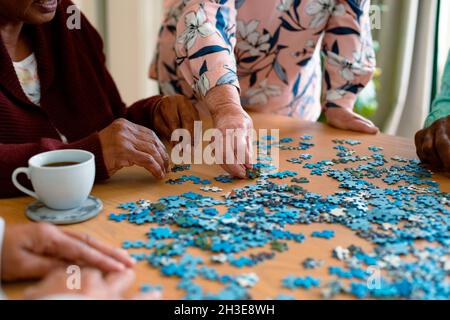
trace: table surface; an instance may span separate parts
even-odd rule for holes
[[[330,253],[337,245],[345,247],[354,244],[370,252],[373,244],[356,236],[353,231],[339,225],[327,225],[327,229],[335,230],[336,236],[331,240],[309,237],[301,244],[289,242],[289,250],[282,253],[277,253],[275,259],[254,266],[240,269],[226,265],[213,266],[222,274],[239,274],[254,271],[261,279],[251,291],[252,298],[259,299],[272,298],[282,293],[292,295],[299,299],[317,299],[321,297],[319,289],[290,291],[281,287],[281,279],[289,274],[318,277],[323,281],[334,279],[326,272],[329,265],[341,265],[337,260],[331,258]],[[124,240],[146,240],[145,234],[152,225],[148,224],[139,226],[127,223],[118,223],[108,220],[109,212],[119,212],[116,208],[118,204],[141,199],[156,200],[161,197],[180,194],[189,191],[204,193],[199,190],[200,186],[187,183],[180,185],[170,185],[162,181],[156,181],[143,169],[135,167],[121,170],[109,181],[96,184],[92,193],[104,201],[104,209],[98,217],[84,223],[62,227],[90,234],[97,238],[119,248]],[[305,152],[313,155],[315,161],[334,158],[336,152],[333,147],[332,139],[359,139],[363,144],[353,147],[359,155],[370,154],[367,147],[373,145],[383,147],[387,159],[396,155],[407,158],[415,158],[415,148],[412,140],[380,134],[376,136],[371,136],[338,130],[319,123],[305,122],[286,117],[260,114],[252,114],[256,129],[280,129],[280,137],[290,137],[297,138],[305,134],[312,135],[315,147]],[[137,279],[129,294],[136,293],[142,283],[163,285],[164,289],[163,294],[165,299],[179,299],[183,297],[184,291],[176,289],[177,278],[163,276],[160,271],[151,267],[145,262],[139,262],[136,268]],[[26,197],[0,200],[0,214],[9,224],[28,222],[23,211],[33,199]],[[307,175],[311,182],[304,186],[307,190],[325,195],[335,193],[338,189],[338,182],[324,176],[309,176],[309,170]],[[175,178],[184,174],[196,175],[211,180],[224,171],[218,166],[194,165],[190,171],[170,174],[167,178]],[[301,171],[301,166],[284,161],[298,155],[300,151],[280,151],[281,170]],[[20,299],[24,288],[33,283],[26,282],[3,285],[4,290],[10,298]],[[305,270],[300,263],[308,257],[324,260],[325,266],[314,270]],[[223,193],[209,195],[218,197],[236,187],[242,187],[252,181],[237,181],[229,184],[213,183],[224,189]],[[308,235],[313,231],[323,229],[323,225],[297,225],[291,230]],[[441,184],[441,189],[445,192],[450,192],[450,179],[436,174],[433,179]],[[207,291],[216,292],[221,288],[219,284],[206,281],[198,281]],[[207,258],[208,253],[195,249],[189,249],[190,253]],[[385,185],[379,181],[375,184]]]

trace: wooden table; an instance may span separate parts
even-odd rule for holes
[[[267,299],[281,293],[290,294],[300,299],[320,299],[320,289],[290,291],[281,288],[281,279],[289,274],[298,275],[308,275],[319,277],[323,282],[333,278],[328,275],[327,269],[329,265],[341,265],[338,261],[330,256],[333,248],[339,245],[345,247],[355,244],[370,252],[372,245],[367,241],[356,236],[354,232],[340,225],[325,226],[336,231],[336,236],[331,240],[308,237],[312,231],[323,230],[324,225],[294,226],[292,230],[306,234],[307,238],[303,244],[289,243],[289,251],[282,253],[277,253],[276,258],[253,267],[240,269],[224,265],[216,266],[219,273],[238,274],[255,271],[261,279],[251,291],[252,296],[257,299]],[[161,181],[155,181],[145,170],[138,168],[131,168],[120,171],[111,181],[97,184],[92,193],[103,200],[105,208],[99,216],[85,223],[64,227],[70,229],[88,233],[119,248],[124,240],[146,240],[145,234],[151,225],[136,226],[125,222],[119,223],[107,220],[110,212],[118,212],[115,207],[121,203],[143,199],[156,200],[162,196],[177,195],[188,191],[201,192],[198,186],[189,182],[182,185],[169,185]],[[306,152],[314,156],[315,161],[334,158],[336,152],[333,147],[332,139],[358,139],[364,144],[353,147],[359,155],[370,154],[367,147],[371,145],[382,146],[387,159],[396,155],[408,158],[416,158],[413,141],[407,139],[385,135],[370,136],[332,129],[324,124],[304,122],[281,116],[253,114],[255,128],[280,129],[280,137],[298,137],[305,134],[312,135],[315,147]],[[177,279],[162,276],[158,270],[148,266],[146,262],[140,262],[136,267],[137,280],[129,294],[136,292],[142,283],[159,284],[164,285],[164,299],[180,299],[185,292],[176,289]],[[23,213],[31,198],[25,197],[13,199],[0,200],[0,213],[9,224],[29,222]],[[304,173],[312,182],[304,186],[310,191],[323,194],[331,194],[337,191],[338,183],[327,177],[309,176],[309,169]],[[190,172],[172,174],[167,178],[174,178],[186,173],[210,179],[223,172],[219,166],[195,165]],[[301,166],[291,164],[285,160],[299,155],[299,151],[280,151],[281,170],[302,171]],[[315,270],[304,270],[300,262],[309,257],[325,260],[325,266]],[[20,298],[24,289],[29,283],[3,285],[6,292],[11,298]],[[230,184],[213,183],[224,189],[224,193],[252,182],[248,181],[241,181]],[[440,183],[443,191],[450,192],[450,180],[437,174],[433,179]],[[209,291],[216,292],[221,288],[218,284],[205,281],[199,281]],[[194,248],[191,253],[207,258],[207,254]]]

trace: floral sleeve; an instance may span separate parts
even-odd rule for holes
[[[371,80],[375,67],[375,56],[373,48],[369,13],[370,7],[370,0],[337,0],[329,21],[325,30],[323,45],[323,52],[325,56],[324,88],[326,91],[326,95],[325,108],[340,107],[353,109],[358,94],[367,84]],[[314,6],[309,8],[309,10],[315,10]]]
[[[177,40],[175,45],[177,57],[177,63],[184,77],[192,87],[195,93],[201,97],[206,96],[210,89],[223,84],[230,84],[235,86],[239,89],[234,52],[234,48],[236,44],[236,38],[235,34],[236,26],[236,15],[235,0],[187,0],[184,8],[177,26]]]

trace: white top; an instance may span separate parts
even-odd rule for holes
[[[40,78],[39,80],[37,61],[34,53],[33,53],[25,59],[19,62],[13,62],[14,67],[20,83],[22,88],[24,92],[31,102],[39,106],[40,104],[41,95]]]
[[[40,107],[41,93],[41,89],[39,76],[38,71],[37,61],[34,53],[33,53],[25,59],[19,62],[13,62],[14,68],[22,88],[25,94],[31,102]],[[67,144],[67,138],[63,135],[55,128],[59,135],[62,142]]]

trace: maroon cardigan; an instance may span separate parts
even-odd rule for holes
[[[83,16],[80,30],[69,30],[66,26],[67,17],[66,8],[72,2],[63,0],[59,6],[55,18],[49,23],[39,26],[26,25],[24,31],[29,33],[32,44],[32,49],[36,55],[41,86],[41,107],[32,104],[22,90],[10,57],[4,44],[0,38],[0,198],[16,196],[21,194],[11,183],[11,174],[17,167],[26,166],[29,158],[38,153],[59,149],[81,149],[93,152],[96,157],[97,179],[108,179],[98,133],[118,118],[124,118],[141,125],[152,128],[152,110],[161,97],[155,97],[137,102],[128,109],[123,102],[114,82],[105,66],[105,57],[103,53],[103,43],[98,33]],[[68,145],[61,142],[57,130],[67,137]]]

